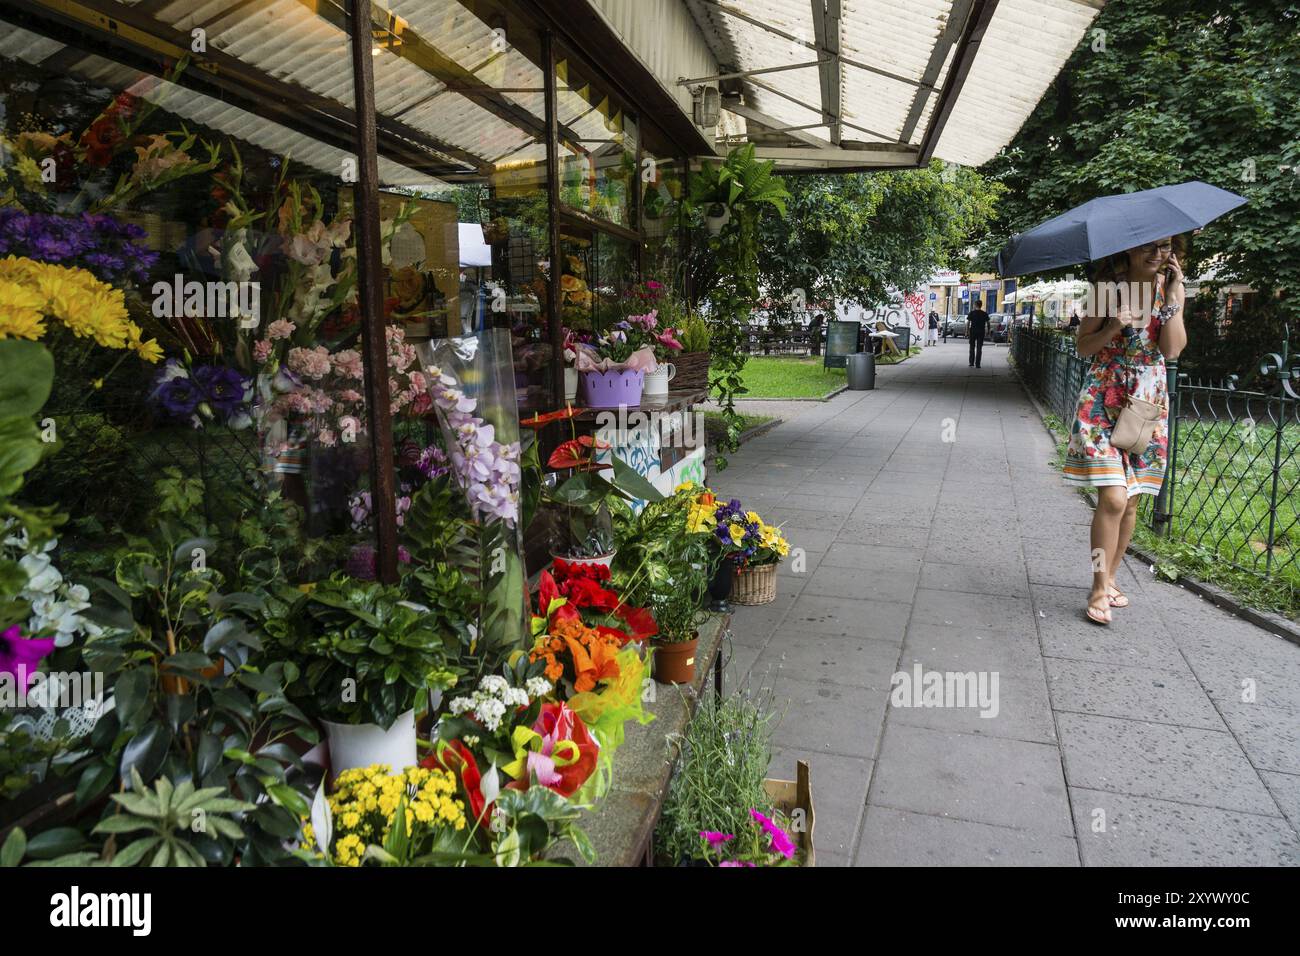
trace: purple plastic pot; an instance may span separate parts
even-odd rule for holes
[[[589,371],[581,374],[588,408],[616,408],[622,406],[632,407],[640,405],[645,375],[644,370],[625,370],[598,372]]]

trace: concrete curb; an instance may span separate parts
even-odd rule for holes
[[[825,402],[847,390],[847,384],[838,387],[820,397],[755,397],[741,396],[736,401],[753,402]]]
[[[741,445],[752,439],[760,436],[771,430],[779,425],[783,424],[785,420],[775,416],[771,421],[761,423],[747,430],[740,435],[737,442]]]
[[[1242,603],[1239,598],[1217,586],[1194,577],[1180,574],[1174,583],[1187,589],[1225,610],[1267,631],[1300,646],[1300,624],[1277,613],[1252,608]],[[1025,384],[1018,369],[1011,365],[1024,392],[1035,409],[1045,430],[1057,441],[1057,435],[1047,424],[1046,417],[1049,413]],[[1159,564],[1161,559],[1131,544],[1127,550],[1128,554],[1139,559],[1149,566]],[[1095,496],[1080,488],[1078,492],[1095,507]]]

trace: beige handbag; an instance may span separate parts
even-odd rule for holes
[[[1130,396],[1125,407],[1120,412],[1111,432],[1110,443],[1113,447],[1130,452],[1144,452],[1150,444],[1157,427],[1163,422],[1167,407]]]

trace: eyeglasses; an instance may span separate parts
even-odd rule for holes
[[[1172,251],[1172,241],[1166,241],[1158,243],[1148,243],[1139,247],[1139,250],[1144,253],[1155,251],[1168,252]]]

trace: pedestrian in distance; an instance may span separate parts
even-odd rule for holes
[[[969,360],[970,367],[980,368],[981,363],[983,346],[990,319],[989,314],[981,307],[981,300],[974,298],[971,304],[971,311],[968,316]]]
[[[1130,600],[1116,585],[1116,573],[1134,532],[1140,495],[1159,495],[1165,476],[1168,448],[1168,400],[1166,360],[1176,360],[1188,342],[1182,312],[1185,292],[1180,261],[1187,251],[1184,237],[1174,236],[1127,250],[1101,262],[1094,276],[1098,283],[1113,283],[1120,294],[1115,315],[1093,314],[1080,319],[1076,343],[1077,354],[1092,361],[1079,396],[1063,472],[1067,482],[1097,489],[1097,503],[1090,529],[1093,581],[1085,612],[1088,619],[1102,626],[1112,622],[1112,609],[1128,608]],[[1094,295],[1094,312],[1112,312]],[[1148,312],[1136,302],[1150,303]]]
[[[928,332],[926,346],[938,345],[939,324],[940,320],[937,311],[932,310],[929,314],[928,321]]]

